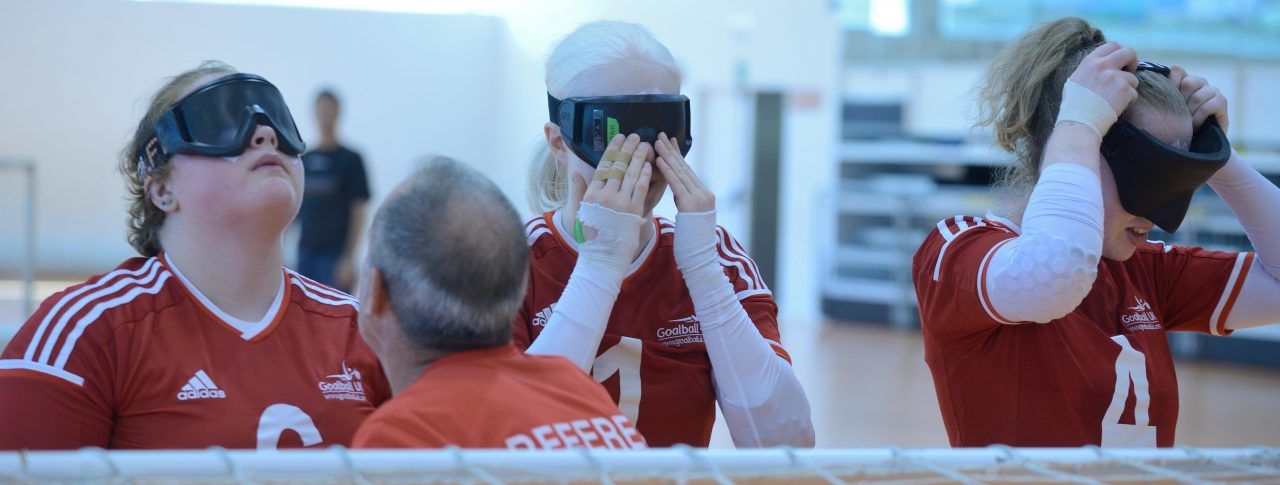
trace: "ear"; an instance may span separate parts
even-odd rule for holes
[[[544,124],[544,134],[548,148],[557,161],[567,166],[568,158],[568,150],[563,137],[559,126],[549,122]]]
[[[368,264],[362,273],[368,275],[367,288],[368,294],[367,301],[363,302],[365,306],[361,310],[380,319],[385,318],[390,311],[390,303],[383,275],[380,270]]]
[[[158,181],[155,177],[148,175],[144,182],[144,189],[150,202],[159,209],[167,213],[173,213],[177,211],[178,207],[178,203],[176,198],[168,186],[167,182]]]

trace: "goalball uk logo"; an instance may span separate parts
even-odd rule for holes
[[[362,376],[359,370],[349,368],[344,360],[342,364],[342,372],[325,376],[317,385],[326,399],[347,400],[367,400],[363,387]]]
[[[691,343],[703,343],[703,337],[700,330],[700,322],[695,315],[671,320],[667,323],[675,326],[658,328],[656,334],[660,344],[671,347],[676,347]]]
[[[1136,295],[1134,299],[1135,305],[1126,307],[1127,312],[1122,314],[1120,317],[1121,322],[1129,329],[1134,331],[1139,330],[1157,330],[1161,328],[1157,315],[1153,312],[1149,303]]]

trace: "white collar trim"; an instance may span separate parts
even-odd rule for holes
[[[204,295],[195,285],[193,285],[165,253],[164,258],[165,264],[199,302],[203,306],[211,313],[228,325],[241,332],[241,337],[245,340],[250,340],[259,335],[274,321],[283,302],[283,297],[286,289],[283,274],[281,285],[272,303],[261,319],[255,322],[239,319],[223,311]]]

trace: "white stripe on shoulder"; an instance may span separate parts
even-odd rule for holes
[[[328,287],[318,282],[292,270],[287,270],[299,279],[302,283],[306,285],[313,291],[319,294],[329,296],[338,299],[345,299],[355,301],[355,296]]]
[[[747,289],[752,290],[759,289],[753,276],[749,274],[745,267],[739,262],[727,259],[722,256],[718,255],[717,256],[722,266],[736,268],[738,273],[743,277],[743,279],[747,284]]]
[[[308,297],[318,302],[332,306],[340,306],[345,305],[350,306],[358,311],[359,307],[358,301],[349,298],[337,299],[332,299],[323,297],[311,291],[307,285],[297,278],[290,278],[290,283],[296,286]]]
[[[78,386],[83,386],[84,382],[84,378],[64,370],[39,363],[23,359],[5,359],[0,361],[0,369],[16,369],[34,371],[62,379]]]
[[[1219,328],[1220,318],[1224,318],[1228,315],[1222,315],[1222,311],[1233,292],[1235,288],[1237,280],[1241,272],[1248,253],[1242,252],[1238,254],[1229,278],[1223,288],[1222,293],[1209,321],[1209,329],[1212,335],[1216,336],[1220,336]]]
[[[717,240],[718,251],[717,255],[722,265],[737,268],[739,275],[747,284],[747,289],[751,290],[760,289],[764,289],[764,287],[759,281],[757,276],[744,263],[737,259],[729,259],[735,255],[728,247],[727,243],[723,237],[718,237]]]
[[[948,237],[946,232],[941,232],[945,228],[945,220],[938,223],[939,224],[940,232],[943,236],[945,240],[939,251],[935,264],[934,272],[932,277],[933,281],[939,281],[941,266],[946,252],[950,244],[959,237],[963,233],[979,227],[987,227],[988,225],[980,218],[974,218],[976,224],[970,225],[961,219],[962,216],[956,216],[956,220],[958,227],[960,222],[965,222],[964,228],[952,234]]]
[[[173,274],[167,270],[162,270],[157,274],[154,282],[151,286],[143,287],[148,282],[142,282],[118,297],[98,303],[91,311],[77,321],[58,354],[57,361],[52,365],[60,369],[64,369],[78,339],[89,325],[97,321],[100,316],[107,310],[126,304],[134,300],[140,294],[155,294],[161,291],[165,283]]]
[[[724,257],[741,263],[738,267],[742,268],[745,264],[746,276],[750,283],[750,288],[759,289],[767,289],[767,285],[764,282],[758,268],[750,257],[746,253],[745,249],[721,226],[717,226],[717,242],[725,254]]]
[[[950,230],[950,229],[947,225],[947,220],[946,219],[939,221],[936,225],[940,234],[945,239],[943,240],[949,241],[954,238],[956,234]]]
[[[61,297],[54,306],[44,317],[34,334],[23,358],[34,363],[35,353],[49,324],[58,314],[65,305],[75,302],[77,297],[88,292],[102,287],[118,276],[137,276],[149,272],[152,266],[158,264],[158,258],[152,257],[141,267],[135,270],[116,270],[102,276],[97,282],[82,287]]]
[[[544,225],[537,228],[531,232],[527,236],[527,245],[531,246],[540,238],[545,235],[550,235],[551,231]]]
[[[753,296],[761,295],[772,296],[771,290],[767,289],[748,289],[736,293],[737,300],[741,301]]]
[[[976,292],[981,306],[991,319],[1002,324],[1009,325],[1015,324],[998,316],[990,302],[984,296],[985,283],[987,271],[991,258],[998,249],[1010,241],[1010,238],[995,244],[988,252],[981,261],[976,278]]]
[[[349,301],[353,303],[358,303],[358,300],[353,296],[340,291],[329,288],[305,277],[300,275],[298,279],[300,283],[313,293],[312,294],[335,300],[344,301]]]
[[[663,218],[657,218],[659,230],[661,234],[672,234],[675,232],[675,228],[674,223],[667,219]]]
[[[548,228],[547,224],[543,220],[539,219],[540,220],[533,221],[528,225],[526,225],[525,229],[526,235],[531,234],[539,230],[544,230]]]
[[[1148,243],[1157,243],[1161,244],[1163,253],[1168,253],[1174,249],[1174,245],[1161,240],[1149,240]]]
[[[723,228],[718,226],[718,229],[723,233],[731,248],[735,250],[735,255],[745,261],[749,266],[753,274],[759,281],[760,288],[768,288],[764,281],[758,267],[754,261],[747,253],[744,247]]]
[[[540,223],[545,223],[544,218],[540,216],[535,218],[531,219],[524,224],[524,227],[527,233],[530,229],[531,231],[532,226]]]
[[[53,351],[56,342],[73,317],[94,301],[115,295],[131,285],[145,285],[150,283],[161,273],[168,274],[163,265],[158,263],[150,266],[148,272],[140,277],[133,276],[119,279],[109,287],[99,289],[79,299],[65,311],[61,315],[51,329],[38,357],[29,360],[42,363],[49,364]],[[31,345],[36,345],[34,339]]]

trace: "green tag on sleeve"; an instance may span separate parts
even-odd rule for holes
[[[620,133],[620,128],[619,123],[617,119],[612,117],[607,117],[607,142],[612,141],[614,137]]]

